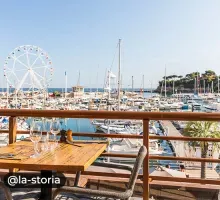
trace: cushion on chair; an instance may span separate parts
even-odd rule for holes
[[[95,200],[93,199],[98,200],[107,200],[105,199],[112,200],[116,200],[112,198],[100,197],[95,197],[93,198],[88,196],[82,195],[77,195],[68,193],[64,194],[66,193],[61,193],[63,194],[58,195],[55,200]]]
[[[78,195],[67,193],[63,193],[59,195],[58,194],[55,200],[92,200],[94,199],[83,195]]]

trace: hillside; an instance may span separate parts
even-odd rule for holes
[[[205,87],[205,92],[211,92],[212,90],[212,84],[213,86],[213,92],[217,92],[218,88],[218,78],[217,74],[213,71],[212,70],[208,70],[203,73],[195,72],[190,73],[185,75],[185,77],[181,75],[177,76],[178,75],[171,75],[166,77],[166,84],[167,92],[169,93],[173,93],[173,84],[174,86],[174,91],[178,93],[181,92],[183,93],[188,92],[199,92],[204,92],[204,85]],[[156,90],[156,91],[160,93],[162,91],[164,92],[165,78],[163,76],[163,80],[159,81],[159,84]],[[195,88],[195,86],[196,87],[196,91]],[[195,85],[196,82],[196,86]],[[161,89],[162,86],[162,90]]]

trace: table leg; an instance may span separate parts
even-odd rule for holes
[[[41,184],[41,191],[40,200],[51,200],[52,198],[52,184],[53,183],[47,185],[47,186],[43,184]],[[42,170],[41,173],[41,177],[43,177],[47,178],[52,177],[52,171],[48,170],[49,171],[45,170]]]
[[[74,187],[77,187],[78,186],[79,178],[80,180],[81,171],[77,171],[76,174],[74,183]]]

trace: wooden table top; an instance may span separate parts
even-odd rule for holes
[[[0,159],[0,168],[5,169],[14,168],[18,168],[24,170],[38,171],[43,170],[66,171],[72,172],[77,171],[83,171],[87,169],[103,152],[107,147],[108,143],[89,143],[77,142],[77,146],[78,145],[82,146],[80,147],[69,144],[61,143],[54,150],[46,152],[41,153],[40,157],[34,158],[29,158],[34,152],[33,147],[33,143],[29,141],[21,141],[9,145],[5,147],[0,147],[0,154],[7,153],[15,154],[15,158],[22,159],[20,160],[16,160]]]

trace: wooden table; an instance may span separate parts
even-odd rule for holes
[[[41,171],[43,175],[48,172],[57,171],[72,172],[83,171],[87,169],[100,155],[106,149],[108,144],[103,142],[99,143],[100,142],[89,143],[77,142],[77,145],[80,145],[81,147],[63,143],[59,143],[59,146],[55,150],[47,152],[42,153],[38,158],[29,158],[34,153],[33,148],[33,143],[29,141],[20,141],[22,142],[17,142],[9,145],[5,147],[0,148],[0,154],[5,153],[16,154],[15,158],[18,158],[22,160],[14,160],[0,159],[0,168],[5,169],[14,168],[18,168],[24,170],[37,171]],[[41,199],[47,199],[51,198],[52,188],[51,187],[49,191],[41,190]]]

